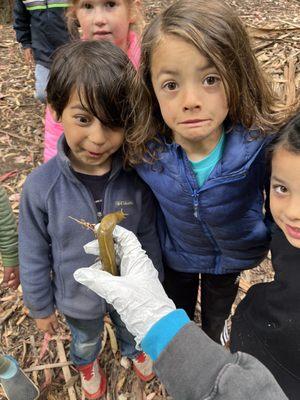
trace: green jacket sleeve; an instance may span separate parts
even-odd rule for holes
[[[3,187],[0,187],[0,250],[3,264],[4,268],[9,267],[18,266],[18,238],[16,221],[14,216],[12,210],[10,203],[5,190]]]

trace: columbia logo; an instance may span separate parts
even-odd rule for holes
[[[121,205],[121,207],[124,206],[133,206],[133,202],[131,201],[123,201],[119,200],[121,201],[117,201],[116,200],[115,205],[120,207]]]

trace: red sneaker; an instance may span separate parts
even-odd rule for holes
[[[106,392],[106,378],[101,368],[100,368],[98,360],[96,360],[91,363],[84,366],[77,366],[77,369],[80,373],[81,378],[82,390],[86,398],[90,400],[100,399]]]
[[[132,360],[133,364],[133,368],[138,377],[143,381],[147,382],[151,380],[155,377],[155,374],[153,370],[153,361],[146,353],[142,352],[139,354],[133,359]]]

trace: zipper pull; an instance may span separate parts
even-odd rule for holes
[[[196,190],[193,193],[193,206],[194,212],[193,214],[195,218],[197,218],[198,204],[199,206],[198,198],[198,194]]]

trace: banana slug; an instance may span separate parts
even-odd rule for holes
[[[103,217],[101,221],[98,229],[96,234],[98,241],[100,253],[100,259],[102,263],[104,270],[111,273],[113,275],[119,275],[116,264],[115,256],[115,252],[113,238],[112,233],[117,223],[121,221],[125,218],[126,214],[121,210],[116,212],[110,213]]]

